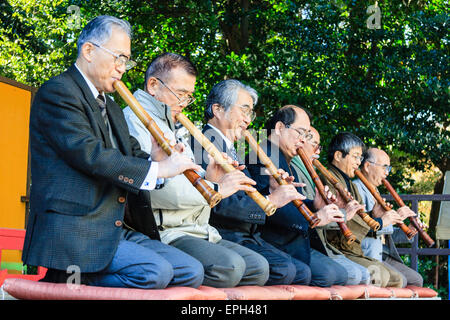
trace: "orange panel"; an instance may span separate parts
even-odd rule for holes
[[[21,229],[25,229],[25,216],[26,206],[24,202],[21,202],[21,196],[26,196],[27,192],[27,177],[28,155],[29,131],[29,119],[31,99],[31,91],[6,83],[0,82],[0,106],[1,110],[0,125],[0,148],[2,151],[2,156],[0,162],[0,191],[3,201],[0,202],[0,227]],[[9,259],[5,251],[4,261],[21,261],[20,256],[20,252],[11,252]]]

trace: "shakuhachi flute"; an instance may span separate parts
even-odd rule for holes
[[[310,160],[302,148],[298,148],[297,153],[300,157],[312,179],[316,186],[319,193],[323,199],[328,205],[334,203],[327,197],[324,186],[313,166]],[[347,243],[350,244],[354,242],[356,238],[348,227],[344,222],[337,222],[338,225],[342,233],[345,237],[347,239]]]
[[[226,173],[232,172],[237,169],[232,165],[225,160],[222,154],[207,137],[205,137],[201,131],[182,113],[178,113],[175,118],[181,123],[209,154],[210,154],[217,164],[221,165]],[[247,195],[251,197],[263,210],[268,216],[273,215],[277,209],[275,205],[257,191],[249,192],[251,191],[245,191]]]
[[[247,130],[243,130],[243,135],[245,139],[249,144],[254,151],[261,162],[268,170],[270,174],[276,180],[279,185],[287,185],[288,183],[281,175],[271,160],[262,149],[257,142]],[[293,200],[292,202],[295,206],[308,222],[311,228],[316,227],[320,220],[315,214],[311,212],[305,204],[300,200]]]
[[[391,207],[387,205],[387,204],[376,189],[375,188],[367,179],[358,168],[355,171],[355,175],[360,179],[377,201],[382,207],[385,211],[390,211]],[[417,234],[417,230],[411,230],[406,224],[402,223],[397,223],[397,227],[398,225],[410,240],[412,238]]]
[[[419,224],[416,217],[409,217],[409,219],[411,223],[418,232],[419,234],[429,247],[433,247],[435,245],[435,241],[427,234],[427,232],[422,229]],[[401,207],[405,206],[404,202],[395,190],[387,180],[383,178],[382,182],[399,206]]]
[[[171,143],[164,135],[163,131],[158,127],[156,123],[149,114],[148,114],[122,81],[116,80],[113,85],[119,94],[129,106],[149,131],[161,147],[169,156],[175,152],[178,152]],[[222,195],[211,188],[195,171],[190,169],[183,172],[185,176],[202,195],[206,200],[211,208],[217,205],[222,200]]]
[[[334,187],[339,193],[346,203],[347,203],[355,199],[345,190],[343,185],[321,164],[319,160],[313,158],[313,164],[325,177]],[[365,222],[369,227],[375,231],[378,231],[380,227],[380,224],[369,216],[362,208],[356,212]]]

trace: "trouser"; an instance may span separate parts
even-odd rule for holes
[[[191,236],[182,236],[171,242],[170,245],[175,247],[190,255],[199,261],[203,265],[204,271],[204,280],[203,285],[222,288],[247,285],[254,285],[263,286],[267,281],[269,277],[269,266],[267,260],[259,254],[245,247],[227,240],[223,239],[216,243],[212,243],[205,239],[198,238]]]
[[[423,279],[421,275],[417,272],[411,268],[400,262],[388,256],[384,255],[383,254],[383,259],[385,263],[398,272],[399,272],[403,279],[403,286],[410,285],[412,285],[422,287],[423,285]]]
[[[367,268],[359,264],[352,261],[346,257],[342,254],[331,257],[331,258],[346,269],[348,275],[348,279],[346,285],[369,284],[370,280],[370,274]]]
[[[81,273],[81,283],[94,286],[151,289],[161,289],[171,286],[182,286],[197,287],[201,285],[203,280],[203,268],[199,261],[196,260],[182,251],[156,240],[153,240],[141,233],[124,229],[113,259],[102,271],[93,273]],[[66,273],[66,271],[50,269],[43,280],[53,282],[67,282],[71,275]]]
[[[382,261],[382,257],[383,245],[381,240],[381,236],[380,238],[367,237],[362,240],[361,244],[361,248],[363,252],[364,256],[369,257],[375,259],[379,261]]]
[[[363,256],[356,256],[348,254],[346,257],[351,260],[367,268],[370,274],[370,284],[381,287],[396,287],[400,288],[404,286],[403,281],[401,274],[388,265],[375,259],[370,258]]]
[[[329,257],[314,249],[311,249],[310,266],[312,274],[311,286],[328,287],[334,285],[345,285],[348,280],[348,273],[346,269],[340,264],[335,261]]]
[[[238,243],[262,255],[268,261],[269,267],[269,278],[265,285],[295,284],[302,285],[308,285],[311,280],[311,271],[308,265],[301,261],[296,259],[267,242],[262,239],[258,239],[258,242],[249,239]]]
[[[290,255],[296,260],[298,260],[308,265],[311,273],[311,280],[309,284],[312,286],[327,287],[334,285],[344,285],[347,281],[348,277],[347,272],[341,265],[337,263],[327,256],[314,249],[310,248],[310,242],[309,238],[302,235],[298,235],[290,240],[290,242],[282,244],[274,243],[276,247]]]

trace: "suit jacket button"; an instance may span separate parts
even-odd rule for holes
[[[124,177],[123,181],[126,183],[128,183],[129,179],[128,177]]]
[[[122,181],[124,178],[124,176],[123,175],[119,175],[118,178],[118,179]]]
[[[121,227],[122,225],[122,221],[118,220],[115,221],[115,226],[117,227]]]
[[[119,197],[118,198],[118,202],[121,203],[125,203],[126,199],[125,197],[121,196]]]
[[[134,181],[131,177],[128,182],[130,183],[128,184],[133,184],[134,182]]]

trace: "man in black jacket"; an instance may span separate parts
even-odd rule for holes
[[[141,151],[138,142],[131,137],[121,109],[105,94],[114,92],[113,82],[121,79],[124,72],[135,64],[130,59],[131,28],[127,21],[108,16],[100,16],[89,22],[83,30],[78,40],[78,56],[76,62],[67,71],[43,84],[36,95],[31,111],[30,122],[31,171],[33,183],[31,189],[31,206],[23,252],[23,263],[49,268],[45,281],[64,282],[69,275],[65,271],[78,269],[81,273],[81,283],[100,286],[150,288],[164,288],[168,285],[178,285],[199,286],[203,279],[203,270],[198,261],[176,249],[146,237],[142,238],[139,233],[125,228],[123,223],[128,195],[154,189],[158,183],[157,178],[169,178],[188,169],[202,169],[187,158],[178,153],[166,158],[157,147],[152,154],[153,161],[148,161],[149,155]],[[153,243],[153,250],[142,246],[131,239],[137,235],[143,241]]]
[[[311,280],[310,285],[326,287],[333,285],[344,285],[348,279],[347,270],[320,252],[311,250],[309,234],[310,230],[308,222],[293,203],[289,203],[276,211],[274,215],[270,216],[261,228],[262,238],[275,246],[308,265],[311,273]],[[294,105],[287,105],[276,111],[266,124],[266,128],[268,137],[267,141],[261,142],[262,147],[277,168],[281,168],[294,177],[295,181],[299,181],[296,171],[292,167],[291,161],[297,154],[297,149],[305,144],[306,140],[310,138],[310,120],[305,110]],[[320,219],[319,227],[332,222],[343,222],[343,215],[335,204],[326,205],[317,191],[315,200],[303,200],[304,204]],[[263,173],[264,166],[258,158],[257,163],[248,165],[251,176],[257,183],[258,190],[265,194],[270,184],[268,175]],[[299,187],[298,191],[303,192]]]

